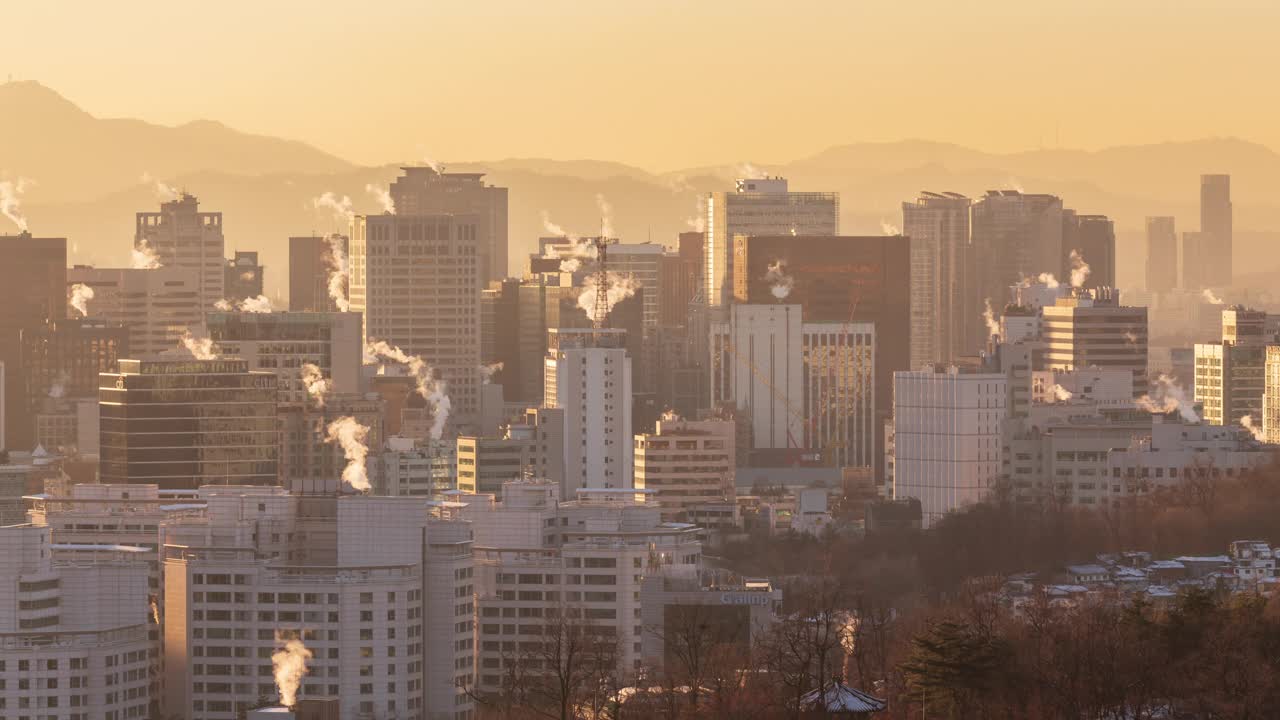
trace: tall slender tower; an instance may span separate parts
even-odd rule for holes
[[[981,300],[976,297],[976,285],[970,245],[970,198],[956,193],[935,193],[925,191],[913,202],[903,202],[903,234],[910,238],[911,336],[910,369],[918,369],[927,363],[952,361],[959,356],[971,353],[981,346]]]
[[[1231,284],[1233,273],[1233,212],[1230,194],[1230,174],[1206,174],[1201,176],[1200,208],[1201,218],[1201,232],[1210,234],[1214,249],[1202,258],[1204,264],[1204,283],[1211,286],[1227,286]]]

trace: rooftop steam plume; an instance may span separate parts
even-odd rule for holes
[[[354,216],[353,208],[351,199],[345,195],[339,196],[331,191],[327,191],[312,200],[313,207],[318,210],[326,209],[331,211],[337,220],[348,225]]]
[[[742,179],[763,179],[768,177],[768,171],[749,162],[744,162],[736,166],[736,174]]]
[[[1072,399],[1073,393],[1067,390],[1057,383],[1052,384],[1047,390],[1054,396],[1054,402],[1066,402]]]
[[[695,198],[695,214],[691,217],[686,219],[686,223],[690,229],[696,232],[705,232],[706,224],[706,214],[704,202],[700,195]]]
[[[304,363],[301,367],[301,380],[309,395],[314,401],[317,407],[324,407],[326,396],[331,391],[331,381],[325,378],[320,368],[312,363]]]
[[[66,372],[59,372],[51,384],[47,394],[49,398],[57,399],[63,397],[66,393],[66,384],[71,380]]]
[[[213,342],[211,338],[205,337],[196,337],[188,330],[184,332],[180,341],[182,346],[197,360],[213,360],[217,358],[217,354],[213,351]]]
[[[496,362],[491,364],[481,365],[479,369],[481,374],[483,384],[490,384],[494,375],[498,372],[502,370],[504,366],[504,362]]]
[[[1263,428],[1256,425],[1251,414],[1245,414],[1241,419],[1240,424],[1249,431],[1255,440],[1263,443],[1267,443],[1266,435]]]
[[[1161,373],[1148,393],[1137,399],[1135,403],[1139,408],[1152,413],[1168,413],[1176,410],[1186,423],[1200,423],[1200,418],[1195,411],[1193,403],[1188,399],[1184,390],[1169,375]]]
[[[1201,294],[1202,297],[1207,303],[1215,305],[1221,305],[1225,302],[1220,298],[1209,288],[1205,288]]]
[[[328,238],[328,250],[326,257],[329,267],[327,286],[329,296],[335,304],[339,311],[346,312],[350,310],[350,303],[348,299],[349,275],[349,263],[347,254],[342,244],[341,235],[331,234]]]
[[[643,285],[631,275],[624,275],[611,271],[606,271],[606,316],[620,302],[634,295],[637,290]],[[578,296],[578,306],[583,309],[589,319],[594,323],[598,321],[603,322],[605,318],[597,318],[595,301],[598,293],[600,279],[597,273],[590,273],[584,278],[582,288]]]
[[[595,195],[595,200],[601,216],[601,235],[606,238],[615,237],[613,222],[613,207],[600,192]]]
[[[1070,253],[1071,272],[1070,273],[1070,283],[1073,288],[1081,288],[1087,280],[1091,273],[1091,269],[1088,263],[1085,262],[1080,251],[1076,249],[1072,249]]]
[[[246,298],[234,304],[225,299],[221,299],[215,302],[215,309],[223,311],[230,311],[234,310],[247,313],[269,313],[273,312],[273,308],[271,300],[266,295],[259,295],[255,297]]]
[[[433,422],[431,432],[432,439],[438,440],[442,438],[444,427],[451,410],[451,401],[446,392],[447,384],[443,381],[435,378],[432,368],[419,356],[407,354],[398,347],[381,340],[365,345],[365,356],[375,361],[391,361],[405,365],[417,382],[416,391],[432,406]]]
[[[785,263],[779,259],[768,265],[764,280],[771,284],[771,292],[775,298],[781,301],[786,299],[794,288],[794,279],[785,272]]]
[[[275,680],[281,705],[292,708],[297,703],[297,695],[303,676],[308,674],[307,661],[313,658],[313,654],[298,638],[288,639],[283,647],[272,654],[272,662]]]
[[[156,269],[162,266],[158,255],[145,238],[138,240],[131,252],[131,265],[132,269]]]
[[[901,235],[901,229],[897,226],[882,219],[880,221],[882,233],[887,236],[892,236]]]
[[[990,298],[984,299],[984,306],[983,319],[986,325],[988,333],[988,337],[999,336],[1001,333],[999,322],[996,320]]]
[[[9,219],[23,232],[28,231],[28,222],[21,209],[21,197],[33,181],[20,177],[13,181],[8,180],[0,181],[0,212]]]
[[[329,423],[326,429],[326,442],[330,443],[337,442],[342,449],[347,463],[341,475],[343,481],[355,491],[366,491],[371,489],[367,474],[366,461],[369,449],[366,443],[370,428],[360,423],[350,416],[343,416]]]
[[[69,304],[79,312],[82,317],[88,317],[88,301],[93,299],[95,295],[93,288],[83,283],[76,283],[71,286],[70,291],[71,294]]]
[[[393,198],[391,196],[389,190],[373,184],[366,184],[365,189],[378,200],[383,212],[389,214],[395,214],[396,210]]]
[[[1051,289],[1057,289],[1061,284],[1053,273],[1043,272],[1038,275],[1037,280],[1048,288]]]

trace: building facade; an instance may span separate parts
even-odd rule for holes
[[[1203,285],[1215,287],[1231,286],[1233,277],[1233,208],[1231,199],[1230,174],[1203,174],[1200,179],[1200,233],[1208,235],[1205,251],[1200,259],[1203,263]]]
[[[122,324],[128,331],[128,354],[134,357],[148,357],[178,347],[185,332],[201,323],[203,311],[200,280],[193,270],[173,267],[151,269],[99,268],[76,266],[66,270],[67,285],[83,284],[93,289],[94,295],[87,303],[90,317],[104,321]]]
[[[483,287],[487,282],[506,278],[508,270],[508,188],[489,185],[483,181],[484,173],[448,173],[438,167],[401,167],[403,174],[390,185],[390,192],[395,214],[403,216],[472,215],[476,217],[475,241],[479,250],[479,282]]]
[[[659,506],[664,520],[688,522],[695,507],[734,499],[735,456],[735,426],[731,420],[712,420],[692,421],[673,418],[657,421],[654,432],[637,434],[635,438],[635,488],[653,491],[647,500]]]
[[[100,480],[104,483],[153,483],[164,489],[193,489],[206,485],[273,485],[278,481],[279,437],[277,414],[277,378],[269,372],[250,372],[244,360],[148,360],[120,359],[118,372],[101,374],[100,401]]]
[[[548,348],[544,366],[544,407],[562,409],[564,416],[564,490],[568,492],[581,488],[626,488],[632,486],[633,476],[631,358],[626,348],[626,332],[615,329],[577,329],[553,328],[548,331]]]
[[[1121,306],[1119,292],[1110,288],[1099,288],[1091,291],[1077,291],[1069,296],[1058,298],[1056,305],[1043,307],[1043,338],[1046,344],[1044,359],[1045,369],[1056,370],[1082,369],[1090,367],[1128,369],[1133,373],[1135,398],[1147,394],[1148,332],[1147,307]]]
[[[1147,256],[1146,277],[1146,290],[1151,293],[1167,293],[1178,287],[1178,243],[1174,216],[1155,216],[1146,218],[1146,250]]]
[[[189,270],[195,276],[202,310],[211,310],[225,295],[225,245],[221,212],[200,212],[198,198],[183,192],[177,199],[161,203],[160,212],[137,212],[134,243],[135,250],[154,254],[162,267],[175,267]]]
[[[0,235],[0,254],[5,259],[0,265],[0,364],[5,368],[0,389],[0,413],[5,416],[0,425],[0,447],[10,449],[31,449],[34,432],[30,411],[26,407],[28,395],[25,389],[26,381],[20,362],[20,334],[25,329],[36,328],[65,319],[67,311],[67,255],[65,238],[36,238],[25,232],[18,235]]]
[[[950,362],[963,355],[970,354],[983,343],[984,330],[981,326],[980,300],[975,297],[976,281],[970,242],[970,199],[957,193],[924,192],[913,202],[903,202],[903,235],[910,239],[910,364],[905,369],[917,369],[930,362]]]

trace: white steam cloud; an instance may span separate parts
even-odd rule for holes
[[[64,372],[59,372],[51,384],[47,394],[49,398],[58,399],[63,397],[66,393],[66,385],[70,380],[69,376]]]
[[[349,265],[348,256],[343,246],[342,236],[333,234],[328,237],[328,250],[326,258],[329,266],[329,271],[327,285],[328,294],[335,304],[339,311],[346,312],[350,310],[350,303],[348,297],[349,275]]]
[[[301,380],[308,394],[318,407],[324,407],[327,395],[331,390],[331,381],[325,378],[321,369],[313,363],[304,363],[301,367]]]
[[[451,401],[446,392],[447,384],[442,380],[435,379],[433,370],[420,356],[410,355],[399,348],[384,341],[376,341],[365,346],[365,356],[376,361],[391,361],[405,365],[417,382],[416,390],[432,407],[433,422],[430,430],[431,438],[436,441],[442,438],[444,428],[451,411]]]
[[[343,451],[347,463],[341,475],[342,480],[355,491],[366,491],[371,489],[366,466],[366,461],[369,449],[366,443],[370,427],[361,424],[352,416],[343,416],[329,423],[326,428],[326,442],[339,444]]]
[[[255,271],[243,271],[239,276],[240,280],[246,282],[253,281],[256,276]]]
[[[221,299],[215,302],[214,306],[216,310],[225,311],[237,311],[249,313],[268,313],[273,312],[273,308],[271,300],[266,295],[257,295],[259,296],[249,298],[233,303],[225,299]]]
[[[1037,280],[1048,288],[1051,289],[1055,289],[1059,287],[1060,283],[1054,274],[1047,272],[1043,272],[1038,275]]]
[[[882,219],[880,221],[882,235],[891,236],[901,235],[901,229],[897,226]]]
[[[145,238],[137,240],[131,252],[131,267],[134,269],[159,269],[162,265],[158,255]]]
[[[1048,390],[1053,396],[1055,402],[1066,402],[1072,399],[1073,395],[1074,394],[1067,390],[1057,383],[1055,383],[1049,387]]]
[[[20,177],[16,180],[10,180],[0,181],[0,213],[9,219],[23,232],[28,231],[28,221],[21,209],[21,197],[29,186],[35,183],[27,178]]]
[[[83,317],[88,317],[88,301],[93,299],[95,295],[93,288],[83,283],[76,283],[71,286],[69,304]]]
[[[366,184],[365,190],[376,198],[385,214],[395,214],[396,210],[393,198],[388,190],[372,184]]]
[[[312,206],[317,210],[329,210],[339,222],[349,225],[354,216],[352,201],[347,195],[339,196],[331,191],[327,191],[312,200]]]
[[[771,284],[771,292],[776,299],[785,300],[794,288],[794,279],[785,272],[785,263],[781,260],[777,260],[768,265],[764,280]]]
[[[1207,303],[1215,305],[1221,305],[1225,302],[1220,298],[1210,289],[1207,288],[1202,291],[1201,296]]]
[[[1265,433],[1262,427],[1257,426],[1254,422],[1251,414],[1245,414],[1241,419],[1240,423],[1245,429],[1249,431],[1255,440],[1263,443],[1267,442]]]
[[[180,192],[172,186],[162,181],[155,178],[148,172],[144,170],[139,181],[145,185],[150,185],[156,199],[161,202],[170,202],[178,199]]]
[[[291,708],[295,705],[302,678],[308,673],[307,662],[313,658],[313,653],[299,640],[294,638],[288,640],[283,647],[272,654],[272,662],[275,682],[278,690],[280,704]],[[277,641],[282,639],[277,635]]]
[[[595,195],[595,200],[601,216],[601,235],[606,238],[610,238],[615,236],[613,221],[613,207],[600,192]]]
[[[675,422],[682,419],[680,415],[673,409],[667,409],[660,416],[661,421],[666,422]]]
[[[504,368],[504,362],[496,362],[491,364],[481,365],[479,369],[481,374],[483,384],[490,384],[495,374]]]
[[[739,178],[744,179],[763,179],[768,177],[768,171],[749,162],[745,162],[736,166],[736,173]]]
[[[1076,249],[1072,249],[1070,253],[1070,261],[1071,265],[1070,278],[1070,283],[1073,288],[1081,288],[1087,280],[1091,273],[1091,269],[1088,263],[1085,262],[1080,251]]]
[[[984,306],[983,319],[988,331],[988,337],[1000,337],[1001,331],[999,323],[995,317],[990,298],[984,299]]]
[[[699,196],[695,198],[695,214],[691,217],[686,219],[687,226],[692,230],[698,232],[705,232],[706,224],[706,212],[702,196]]]
[[[578,296],[578,304],[584,311],[593,323],[603,323],[616,304],[634,295],[637,290],[643,285],[631,275],[624,275],[611,271],[607,271],[605,279],[606,287],[605,292],[606,304],[604,317],[596,318],[596,299],[600,289],[600,278],[598,273],[591,273],[584,278],[582,289]]]
[[[1169,375],[1161,373],[1149,393],[1137,399],[1135,403],[1139,408],[1151,413],[1168,413],[1176,410],[1186,423],[1200,423],[1200,418],[1195,411],[1193,403],[1188,399],[1184,390]]]
[[[212,360],[217,358],[217,354],[213,351],[213,342],[211,338],[205,337],[196,337],[189,330],[185,332],[180,340],[182,346],[197,360]]]

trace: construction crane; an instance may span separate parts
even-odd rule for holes
[[[598,330],[604,328],[609,310],[608,296],[609,280],[607,265],[607,239],[602,235],[592,240],[596,253],[596,295],[594,303],[594,311],[592,319],[594,329]]]

